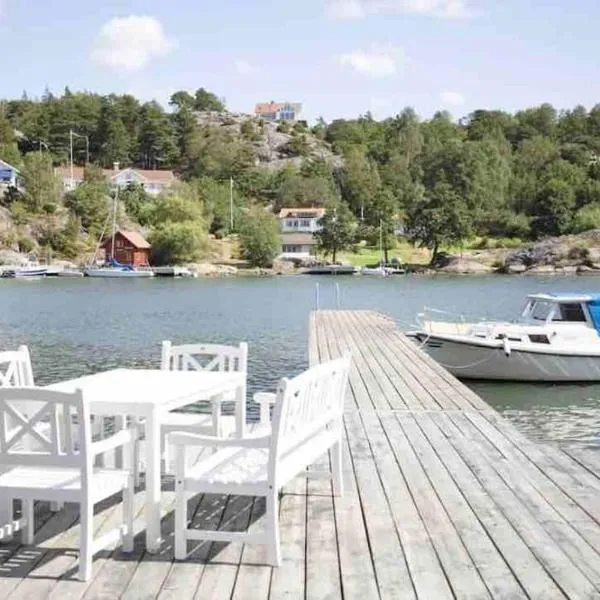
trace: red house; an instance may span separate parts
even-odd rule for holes
[[[112,236],[103,241],[102,245],[107,260],[113,258],[119,263],[136,266],[148,266],[149,262],[151,246],[139,233],[132,231],[122,231],[120,230],[115,233],[114,240],[114,250],[112,247]]]

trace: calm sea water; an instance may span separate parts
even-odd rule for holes
[[[176,343],[203,341],[231,343],[246,339],[250,345],[249,370],[249,390],[272,389],[279,377],[296,373],[307,365],[307,325],[309,312],[315,308],[317,282],[321,308],[336,308],[339,299],[342,308],[365,308],[383,311],[395,318],[401,328],[410,328],[424,305],[477,317],[512,318],[519,314],[527,293],[539,291],[600,291],[600,278],[472,277],[325,278],[299,277],[176,280],[168,279],[142,280],[54,279],[31,281],[0,281],[0,348],[10,348],[26,343],[31,349],[36,382],[42,384],[118,366],[141,367],[158,366],[161,340],[169,339]],[[528,434],[540,439],[600,448],[600,385],[540,385],[501,383],[472,383],[473,388],[495,408],[502,412]]]

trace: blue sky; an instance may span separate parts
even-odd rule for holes
[[[101,92],[128,92],[164,103],[174,90],[204,87],[224,97],[231,110],[249,112],[256,101],[287,100],[303,102],[307,119],[349,117],[371,110],[378,118],[394,114],[409,105],[426,118],[438,109],[448,109],[457,118],[477,108],[519,109],[549,101],[559,108],[570,108],[580,103],[590,107],[600,100],[600,42],[596,31],[600,18],[600,2],[589,0],[309,0],[303,2],[172,0],[106,0],[96,3],[83,3],[79,0],[0,0],[0,46],[6,67],[0,87],[1,97],[19,97],[25,89],[30,96],[40,96],[46,86],[58,93],[66,86]]]

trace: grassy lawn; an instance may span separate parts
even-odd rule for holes
[[[356,252],[347,251],[339,253],[336,258],[338,262],[349,263],[359,267],[369,265],[375,265],[379,263],[381,258],[379,247],[366,246],[358,248]],[[395,248],[390,250],[388,254],[390,260],[396,258],[403,264],[428,264],[430,257],[430,253],[426,250],[414,248],[411,244],[405,241],[400,241]]]

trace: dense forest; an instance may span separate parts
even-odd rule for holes
[[[457,245],[476,236],[498,243],[582,231],[600,226],[600,104],[588,111],[582,106],[560,111],[547,104],[513,113],[480,109],[455,122],[447,112],[436,113],[430,120],[422,120],[408,107],[395,116],[378,122],[369,113],[352,120],[337,119],[328,124],[321,119],[311,128],[305,122],[279,124],[276,131],[289,135],[286,151],[291,160],[271,169],[257,159],[256,145],[266,134],[264,121],[248,117],[235,135],[230,128],[208,124],[198,117],[206,110],[227,115],[224,103],[215,95],[201,88],[194,95],[182,90],[172,95],[168,111],[155,102],[142,103],[132,96],[65,92],[59,98],[48,91],[41,98],[0,101],[0,158],[21,169],[24,190],[8,193],[1,202],[7,207],[18,230],[0,240],[6,245],[46,245],[66,256],[75,256],[85,244],[85,235],[97,235],[106,219],[105,184],[92,165],[109,168],[115,163],[149,169],[174,169],[183,183],[154,201],[137,188],[124,193],[125,220],[150,230],[165,260],[195,259],[202,254],[208,231],[220,236],[230,232],[229,205],[230,178],[235,181],[235,206],[234,231],[242,232],[245,221],[264,218],[255,207],[308,206],[323,204],[334,208],[353,235],[345,235],[342,246],[360,239],[376,244],[381,230],[386,249],[394,244],[394,230],[401,220],[412,240],[436,251],[447,245]],[[63,199],[50,167],[68,161],[70,129],[75,133],[74,162],[89,165],[85,183]],[[318,144],[331,150],[340,160],[318,158],[310,151]],[[253,228],[272,232],[273,226]]]

